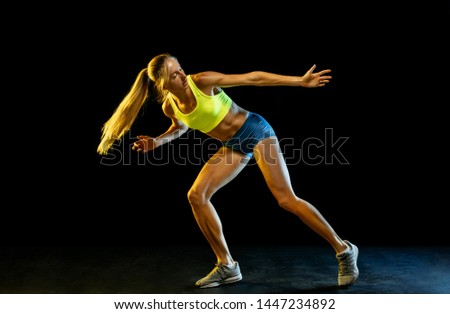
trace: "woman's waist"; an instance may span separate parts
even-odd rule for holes
[[[250,112],[238,106],[234,101],[229,111],[222,121],[212,130],[206,134],[221,141],[225,141],[231,138],[242,126],[245,122]]]

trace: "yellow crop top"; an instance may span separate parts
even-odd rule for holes
[[[230,97],[222,90],[219,93],[212,96],[207,95],[200,90],[195,84],[189,74],[187,77],[188,83],[196,99],[196,106],[193,111],[187,114],[182,113],[178,108],[173,98],[169,95],[170,103],[174,111],[176,118],[184,123],[190,128],[199,130],[204,133],[207,133],[216,127],[226,115],[231,107],[232,101]]]

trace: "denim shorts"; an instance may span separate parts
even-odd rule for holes
[[[275,136],[275,132],[271,126],[261,115],[251,112],[250,111],[246,120],[242,126],[236,133],[233,137],[226,141],[221,142],[223,145],[241,153],[249,157],[253,157],[253,150],[256,145],[262,140],[271,136]]]

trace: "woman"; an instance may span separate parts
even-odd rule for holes
[[[109,120],[103,125],[101,140],[97,150],[99,154],[106,155],[114,142],[122,137],[131,127],[148,96],[150,82],[156,94],[156,100],[162,103],[162,110],[172,123],[165,133],[157,137],[139,136],[131,149],[145,153],[181,136],[190,128],[198,130],[222,142],[223,146],[206,162],[187,195],[196,220],[217,258],[217,263],[209,274],[195,283],[198,288],[209,288],[242,280],[242,276],[238,262],[233,259],[225,240],[220,219],[211,201],[212,196],[222,187],[236,177],[247,164],[250,158],[254,157],[271,191],[281,207],[293,213],[328,242],[334,250],[338,261],[338,286],[348,286],[354,283],[360,274],[357,266],[358,248],[347,240],[342,240],[315,207],[295,194],[292,188],[289,173],[274,130],[264,118],[239,106],[226,94],[222,88],[247,85],[258,86],[293,86],[309,88],[325,86],[330,80],[329,69],[314,73],[315,64],[302,76],[289,76],[259,71],[229,75],[210,71],[187,75],[183,70],[175,56],[165,53],[156,56],[150,61],[147,68],[141,70],[129,92],[119,105]]]

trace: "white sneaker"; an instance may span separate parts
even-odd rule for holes
[[[235,261],[234,267],[230,267],[222,264],[217,263],[215,268],[205,277],[197,281],[195,285],[200,288],[209,288],[214,287],[225,284],[233,283],[238,281],[242,279],[242,276],[240,270],[239,264]]]
[[[349,250],[335,255],[339,263],[338,278],[338,286],[348,286],[354,283],[357,279],[359,275],[359,271],[357,265],[357,260],[359,252],[358,247],[346,240],[343,241],[349,246]]]

